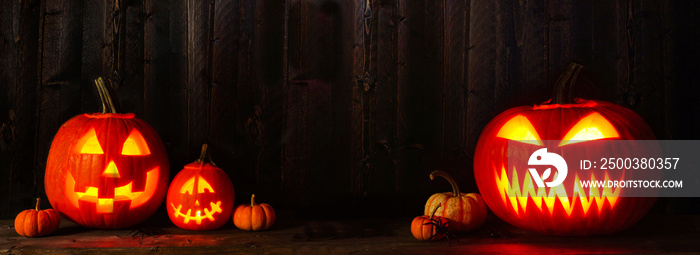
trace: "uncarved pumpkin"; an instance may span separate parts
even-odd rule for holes
[[[587,235],[612,233],[627,228],[642,218],[654,202],[654,198],[608,196],[603,192],[590,193],[574,191],[574,176],[567,177],[561,189],[545,188],[537,188],[529,174],[510,176],[508,170],[509,154],[514,162],[526,162],[535,149],[544,147],[542,141],[549,140],[566,141],[549,148],[561,151],[561,155],[567,153],[582,152],[592,156],[597,150],[592,141],[617,139],[622,140],[655,140],[654,135],[644,120],[631,110],[609,102],[583,99],[569,99],[561,94],[569,91],[583,67],[575,64],[559,79],[556,87],[558,91],[552,101],[539,105],[512,108],[495,117],[483,130],[478,141],[474,157],[474,173],[479,190],[492,212],[500,218],[517,227],[551,235]],[[593,176],[580,175],[575,177],[581,180],[592,180]],[[569,164],[569,172],[577,166]],[[516,141],[512,144],[509,148],[509,141]],[[597,176],[599,181],[604,176]]]
[[[52,209],[40,210],[40,198],[37,198],[35,209],[24,210],[17,215],[14,224],[14,228],[19,235],[26,237],[38,237],[48,235],[56,231],[60,225],[60,216],[58,212]]]
[[[169,162],[163,143],[155,130],[144,121],[135,117],[133,113],[117,113],[112,93],[100,77],[96,82],[103,104],[103,112],[75,116],[63,124],[53,139],[47,160],[45,176],[45,190],[51,205],[65,217],[85,227],[113,229],[129,227],[150,217],[158,208],[164,199],[167,189],[169,177]]]
[[[438,203],[434,208],[429,215],[418,216],[413,219],[411,225],[411,231],[414,237],[419,240],[424,241],[429,241],[440,240],[445,237],[446,232],[442,231],[439,231],[438,227],[442,227],[446,229],[450,228],[450,225],[447,219],[435,215],[435,211],[442,206]]]
[[[436,193],[432,195],[425,204],[424,214],[427,215],[440,205],[444,205],[435,211],[435,216],[443,217],[450,221],[450,227],[451,231],[456,233],[463,232],[467,232],[475,229],[483,225],[486,219],[488,209],[481,196],[476,193],[461,193],[458,186],[453,178],[443,171],[436,170],[430,173],[431,181],[437,176],[445,178],[452,186],[453,192]]]
[[[208,156],[208,146],[204,143],[200,156],[196,161],[185,166],[175,177],[169,187],[166,200],[168,215],[172,222],[177,226],[184,229],[193,230],[210,230],[217,229],[224,225],[230,218],[233,210],[235,194],[233,185],[228,175],[220,168],[215,165]]]
[[[263,203],[258,204],[255,200],[255,194],[252,194],[250,204],[243,204],[236,207],[233,216],[233,221],[235,226],[243,230],[254,231],[265,230],[270,228],[274,224],[276,217],[275,211],[269,204]]]

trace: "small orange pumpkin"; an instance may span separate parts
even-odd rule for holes
[[[418,216],[414,218],[411,224],[411,231],[414,237],[419,240],[424,241],[440,240],[445,237],[445,231],[438,231],[438,226],[449,227],[448,220],[442,217],[436,216],[435,217],[435,213],[440,206],[439,203],[428,217],[428,215]]]
[[[268,229],[273,225],[276,216],[273,208],[268,204],[264,203],[256,204],[255,199],[255,193],[251,197],[251,201],[250,205],[245,204],[237,206],[233,215],[233,221],[235,226],[242,230],[255,231],[264,230]]]
[[[453,192],[436,193],[431,196],[426,203],[424,211],[426,215],[432,210],[434,210],[436,205],[441,204],[443,205],[441,209],[436,211],[435,215],[446,218],[450,221],[450,229],[454,232],[467,232],[475,229],[483,225],[486,219],[487,213],[487,207],[484,201],[480,195],[476,193],[461,193],[454,179],[449,175],[442,171],[437,170],[430,173],[430,179],[434,180],[435,176],[439,176],[444,178],[452,185]]]
[[[38,237],[50,234],[57,230],[60,224],[60,216],[58,212],[53,209],[40,210],[40,198],[37,198],[37,201],[35,209],[24,210],[17,215],[14,226],[17,233],[22,236],[27,237]]]

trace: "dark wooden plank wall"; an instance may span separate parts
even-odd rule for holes
[[[169,152],[173,177],[183,165],[195,159],[201,143],[210,142],[215,161],[231,176],[240,202],[254,192],[261,200],[308,215],[355,215],[420,214],[424,200],[433,192],[449,190],[443,181],[430,182],[427,174],[437,168],[453,173],[464,191],[476,191],[471,168],[473,151],[481,129],[495,115],[508,108],[547,100],[554,80],[571,60],[589,66],[598,86],[580,90],[583,95],[615,101],[640,113],[661,139],[698,139],[699,118],[698,49],[698,4],[694,1],[561,1],[370,0],[346,1],[321,0],[141,1],[130,0],[110,1],[9,0],[0,2],[0,205],[0,218],[10,218],[33,203],[32,197],[43,196],[44,164],[53,135],[62,123],[78,113],[98,111],[100,106],[92,80],[100,75],[114,79],[123,109],[137,114],[158,130]]]

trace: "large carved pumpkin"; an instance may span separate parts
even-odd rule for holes
[[[83,114],[73,117],[62,125],[54,138],[48,156],[45,175],[45,190],[51,205],[65,217],[85,227],[113,229],[129,227],[150,217],[158,208],[165,197],[169,178],[168,158],[162,142],[154,129],[144,121],[135,117],[133,113],[119,114],[112,102],[112,96],[102,80],[98,78],[98,89],[103,102],[104,109],[103,113]]]
[[[623,140],[655,140],[654,135],[643,119],[629,109],[608,102],[591,100],[575,99],[571,102],[563,98],[554,98],[554,102],[539,105],[518,107],[505,111],[493,119],[484,129],[479,139],[474,156],[474,172],[478,187],[485,201],[494,214],[514,226],[546,234],[559,235],[586,235],[611,233],[627,228],[641,219],[654,202],[655,198],[621,197],[622,190],[614,189],[594,189],[582,191],[574,187],[576,181],[617,178],[621,175],[612,173],[603,175],[579,174],[567,177],[566,181],[556,187],[539,187],[528,171],[517,171],[508,167],[509,162],[528,162],[528,158],[537,150],[544,147],[562,154],[583,154],[595,159],[601,141],[614,139]],[[572,65],[567,73],[560,78],[558,83],[566,82],[572,85],[581,69],[581,65]],[[561,140],[559,144],[543,144],[547,140]],[[578,166],[569,164],[569,173]],[[557,84],[558,88],[568,85]]]

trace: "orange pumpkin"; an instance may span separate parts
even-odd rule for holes
[[[19,235],[26,237],[38,237],[48,235],[57,230],[60,224],[60,216],[58,212],[52,209],[40,210],[40,198],[37,198],[36,206],[35,209],[30,209],[20,212],[15,219],[14,228]]]
[[[487,207],[481,196],[476,193],[461,193],[454,179],[449,175],[442,171],[437,170],[430,173],[430,179],[434,180],[435,176],[439,176],[445,178],[452,186],[453,192],[436,193],[431,196],[426,203],[424,211],[426,215],[431,211],[435,209],[437,205],[445,205],[435,212],[436,216],[444,217],[450,221],[450,227],[453,232],[467,232],[482,226],[486,219],[487,213]]]
[[[613,233],[629,227],[641,219],[655,202],[656,198],[648,197],[624,197],[629,190],[621,189],[610,190],[594,188],[580,191],[578,182],[588,180],[616,180],[622,176],[632,179],[633,171],[606,171],[604,175],[594,176],[592,171],[580,171],[576,164],[569,164],[568,171],[577,173],[555,187],[541,187],[525,166],[513,167],[510,162],[529,163],[529,156],[542,149],[562,155],[582,155],[590,159],[600,158],[600,141],[611,140],[656,140],[653,132],[640,116],[631,110],[610,102],[573,98],[572,88],[583,69],[582,65],[572,64],[556,83],[553,100],[540,105],[515,107],[500,114],[490,121],[481,133],[474,154],[474,173],[476,182],[485,201],[496,216],[517,227],[549,235],[578,236]],[[620,154],[634,148],[619,148]],[[547,140],[560,141],[547,145]],[[553,180],[555,175],[549,175]]]
[[[449,227],[448,220],[442,217],[435,216],[435,211],[440,207],[439,203],[428,217],[428,215],[418,216],[414,218],[411,224],[411,231],[414,237],[419,240],[423,241],[427,241],[440,240],[445,237],[445,231],[439,231],[439,228],[445,228]]]
[[[175,177],[169,187],[166,200],[168,215],[172,222],[177,226],[184,229],[193,230],[210,230],[219,228],[227,222],[231,215],[234,204],[234,187],[228,175],[214,164],[208,156],[207,148],[207,144],[203,144],[200,156],[196,161],[185,166]]]
[[[273,225],[276,216],[273,208],[268,204],[264,203],[256,204],[255,199],[255,193],[251,197],[251,201],[250,205],[244,204],[237,207],[234,212],[233,217],[233,221],[235,226],[242,230],[255,231],[269,229]]]
[[[138,118],[132,113],[118,113],[113,94],[100,77],[96,82],[103,105],[103,113],[83,114],[74,117],[64,123],[53,138],[46,165],[45,180],[45,190],[52,207],[65,217],[85,227],[113,229],[132,226],[150,217],[160,206],[165,197],[169,179],[169,162],[165,148],[156,131],[144,121]]]

